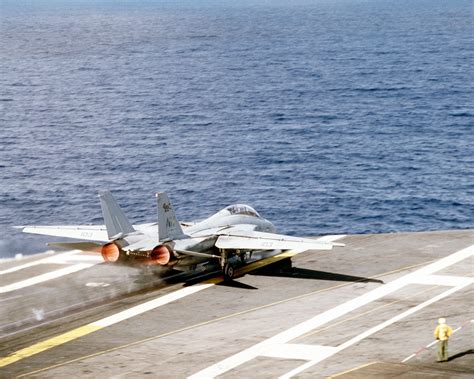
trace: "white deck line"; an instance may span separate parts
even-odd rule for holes
[[[80,337],[128,319],[154,309],[161,306],[198,292],[215,285],[215,282],[204,283],[184,288],[125,310],[62,334],[49,340],[43,341],[27,348],[21,350],[4,359],[3,366],[7,365],[70,341],[70,333],[77,333],[76,338]],[[83,264],[85,263],[72,266],[20,282],[0,288],[0,292],[7,289],[11,291],[14,285],[16,290],[21,285],[25,286],[35,284],[33,281],[39,282],[40,277],[51,279],[53,275],[59,277],[61,272],[65,275],[66,270],[74,268],[80,269],[89,267],[95,264]],[[337,239],[344,237],[342,236],[331,236],[332,238]],[[2,359],[0,359],[0,365],[2,365]]]
[[[214,285],[212,282],[207,284],[197,284],[193,286],[185,287],[176,291],[128,309],[113,315],[94,322],[90,324],[101,328],[110,326],[117,323],[141,314],[159,307],[182,298],[201,291]]]
[[[415,357],[423,351],[427,350],[428,349],[432,346],[436,344],[438,341],[439,340],[435,340],[428,344],[417,352],[414,353],[402,360],[401,363],[404,363],[409,360]],[[467,325],[467,323],[463,325],[462,325],[454,330],[453,333],[454,334],[458,332],[460,330],[465,326]],[[470,323],[474,323],[474,320],[470,320]]]
[[[56,263],[63,263],[67,264],[68,263],[85,262],[89,262],[98,264],[104,262],[104,260],[100,254],[94,255],[76,254],[78,255],[73,255],[65,257],[62,260],[60,256],[59,256],[54,260],[51,262]]]
[[[213,378],[237,367],[263,354],[275,344],[284,344],[329,322],[398,290],[405,286],[414,282],[421,277],[432,274],[474,255],[474,244],[464,249],[450,255],[424,267],[377,288],[367,293],[320,314],[310,319],[280,333],[251,347],[229,357],[189,377],[189,379],[206,378]],[[459,287],[455,287],[457,292]]]
[[[261,355],[268,357],[287,359],[308,360],[308,361],[312,360],[316,356],[331,356],[336,348],[329,346],[314,345],[296,344],[283,344],[272,346],[266,351]]]
[[[197,284],[193,286],[187,287],[142,304],[136,306],[113,315],[95,322],[91,325],[102,327],[106,327],[143,313],[156,308],[160,306],[184,297],[210,287],[214,285],[214,283],[210,283],[206,284]],[[338,235],[336,236],[326,236],[332,240],[336,240],[345,237]]]
[[[465,283],[469,284],[473,278],[467,277],[454,276],[436,275],[427,275],[425,276],[420,276],[419,278],[415,278],[412,283],[415,284],[436,285],[451,286],[456,287],[454,286],[459,286]]]
[[[74,250],[70,251],[56,255],[54,255],[31,262],[0,271],[0,275],[8,274],[14,272],[24,269],[36,266],[36,265],[53,263],[54,264],[63,264],[62,257],[68,257],[72,255],[80,253],[80,250]]]
[[[78,264],[62,268],[62,269],[52,271],[47,273],[32,277],[31,278],[14,283],[1,287],[0,288],[0,294],[10,292],[47,281],[61,277],[93,266],[93,264],[80,263]]]
[[[418,305],[366,331],[340,345],[328,354],[322,355],[300,366],[279,378],[280,379],[288,379],[292,377],[322,361],[359,342],[373,334],[414,313],[432,304],[441,300],[466,287],[474,282],[472,279],[471,281],[450,289]]]

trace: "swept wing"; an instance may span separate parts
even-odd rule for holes
[[[313,240],[313,239],[295,237],[271,233],[259,232],[251,230],[247,230],[233,227],[219,232],[219,236],[215,244],[216,248],[232,250],[272,250],[276,249],[285,250],[295,249],[300,250],[331,250],[334,246],[338,246],[342,245],[329,242]]]

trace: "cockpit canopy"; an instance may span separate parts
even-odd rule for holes
[[[226,214],[227,215],[243,215],[261,218],[261,217],[256,210],[249,206],[244,204],[235,204],[227,207],[220,211],[219,214],[222,215]]]

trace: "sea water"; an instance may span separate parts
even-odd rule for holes
[[[13,229],[13,225],[102,223],[97,191],[109,188],[133,223],[156,221],[155,191],[168,192],[180,220],[202,219],[231,203],[248,203],[276,225],[281,233],[308,236],[336,233],[371,233],[469,228],[474,227],[473,44],[472,2],[468,1],[317,0],[311,1],[93,1],[79,0],[0,1],[0,256],[45,251],[44,242],[55,240],[24,235]]]

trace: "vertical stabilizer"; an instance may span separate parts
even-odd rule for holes
[[[158,225],[159,241],[173,240],[182,238],[184,234],[180,224],[179,224],[172,206],[166,193],[156,193],[157,200],[158,214]]]
[[[124,213],[115,200],[112,195],[109,191],[103,191],[99,193],[100,201],[104,220],[107,231],[108,237],[110,240],[115,239],[135,231],[132,225],[126,217]]]

